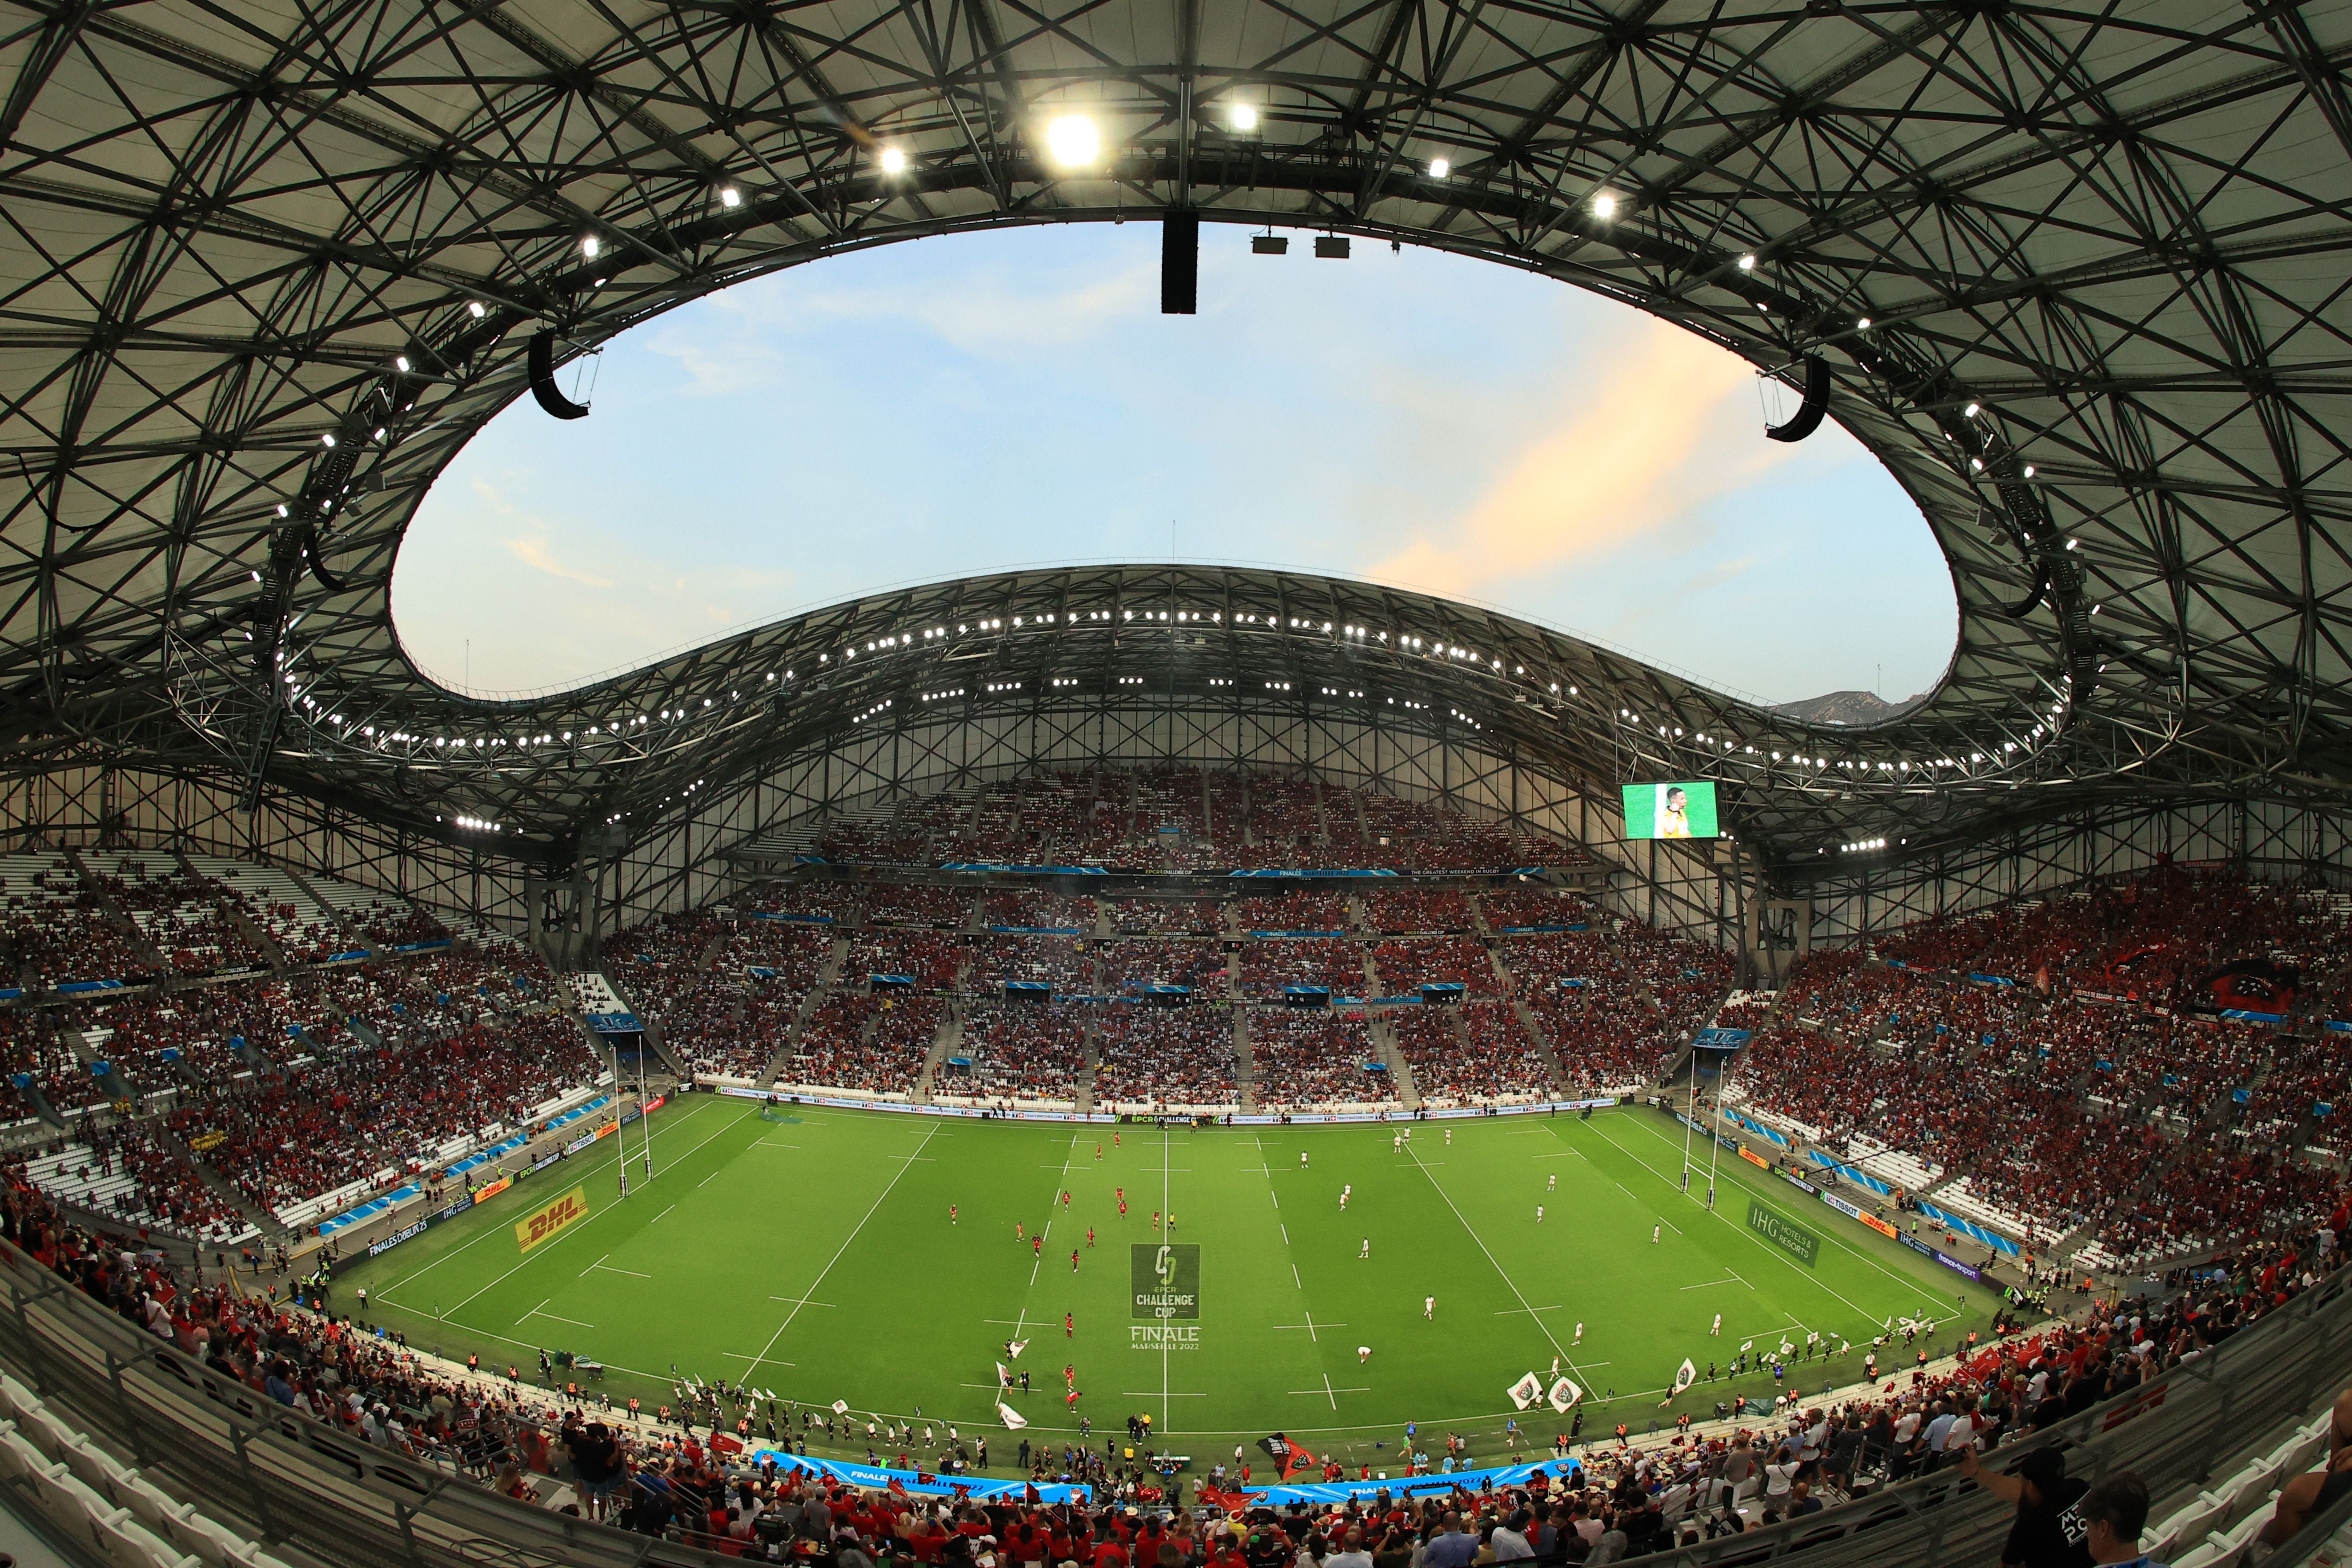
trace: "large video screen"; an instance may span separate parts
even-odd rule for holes
[[[1716,785],[1707,780],[1622,785],[1627,837],[1636,839],[1685,839],[1712,838],[1718,836]]]

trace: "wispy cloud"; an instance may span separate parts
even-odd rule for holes
[[[1373,568],[1375,575],[1443,593],[1490,596],[1498,589],[1646,536],[1668,550],[1665,530],[1705,501],[1751,482],[1786,452],[1738,429],[1753,375],[1738,359],[1668,323],[1651,321],[1597,346],[1589,362],[1596,370],[1562,389],[1558,421],[1460,514],[1425,531]]]
[[[554,558],[550,542],[543,534],[525,537],[509,537],[501,542],[512,554],[530,566],[557,577],[601,590],[614,587],[613,580],[593,575],[565,565]]]
[[[675,389],[681,396],[722,397],[771,386],[780,378],[782,359],[769,345],[740,331],[730,331],[725,318],[700,317],[690,321],[668,321],[659,327],[646,345],[652,353],[676,362],[688,376],[687,384]]]

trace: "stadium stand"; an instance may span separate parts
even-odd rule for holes
[[[1003,1002],[974,1005],[962,1023],[961,1053],[971,1062],[950,1083],[946,1098],[1005,1101],[1016,1099],[1074,1106],[1088,1084],[1087,1022],[1083,1009],[1055,1002]]]
[[[1097,1044],[1100,1064],[1096,1090],[1097,1108],[1113,1110],[1133,1108],[1155,1111],[1176,1109],[1221,1112],[1240,1103],[1232,1016],[1228,1008],[1196,1005],[1178,1006],[1126,1005],[1104,1008],[1097,1021]]]
[[[1387,1072],[1372,1069],[1377,1058],[1364,1020],[1318,1008],[1259,1007],[1252,1010],[1249,1026],[1256,1101],[1262,1108],[1332,1104],[1375,1104],[1392,1100],[1395,1095]]]

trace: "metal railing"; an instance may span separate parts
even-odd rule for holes
[[[1988,1468],[2007,1471],[2028,1453],[2049,1447],[2064,1452],[2068,1475],[2095,1484],[2113,1473],[2135,1471],[2160,1505],[2210,1480],[2218,1465],[2290,1419],[2306,1419],[2344,1386],[2352,1346],[2352,1270],[2343,1270],[2211,1350],[2145,1384],[2025,1439],[2006,1443],[1985,1457]],[[1659,1568],[1733,1568],[1802,1555],[1805,1568],[1845,1568],[1897,1563],[1915,1568],[1995,1563],[2013,1520],[2013,1508],[1950,1468],[1884,1489],[1819,1514],[1643,1558]]]
[[[118,1317],[13,1246],[0,1242],[0,1365],[86,1432],[174,1491],[278,1549],[357,1568],[476,1568],[484,1563],[594,1568],[709,1568],[737,1560],[517,1503],[450,1469],[369,1444],[331,1425],[281,1407]],[[2224,1459],[2285,1421],[2306,1418],[2342,1385],[2352,1352],[2352,1270],[2346,1270],[2168,1373],[1990,1457],[1999,1469],[2043,1447],[2065,1450],[2070,1475],[2093,1482],[2124,1469],[2138,1472],[2159,1502],[2205,1484]],[[1732,1568],[1803,1555],[1806,1568],[1991,1563],[2011,1519],[2011,1507],[1948,1468],[1889,1487],[1819,1514],[1646,1557],[1660,1568]]]
[[[284,1408],[114,1315],[12,1245],[0,1244],[0,1366],[28,1386],[59,1416],[131,1460],[159,1485],[249,1532],[270,1549],[356,1568],[476,1568],[484,1563],[610,1568],[713,1568],[737,1560],[516,1502],[453,1470],[374,1446],[326,1423]]]

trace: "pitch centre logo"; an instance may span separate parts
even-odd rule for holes
[[[1200,1246],[1193,1244],[1132,1244],[1131,1248],[1131,1316],[1138,1320],[1162,1321],[1197,1319],[1200,1315]]]

